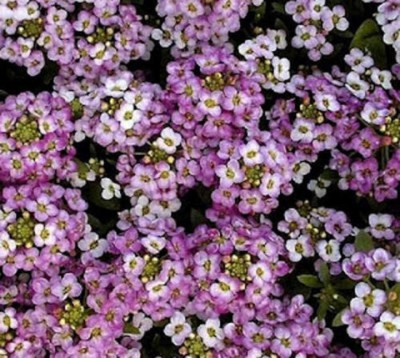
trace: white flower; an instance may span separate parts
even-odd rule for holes
[[[239,152],[241,155],[243,159],[245,165],[249,166],[253,166],[257,164],[261,164],[263,162],[263,158],[261,154],[260,153],[260,147],[258,143],[254,140],[251,140],[246,144],[239,147]]]
[[[177,311],[170,319],[170,323],[165,326],[164,331],[165,334],[170,337],[174,345],[181,346],[185,340],[190,334],[192,331],[191,327],[186,321],[186,317],[182,313]]]
[[[147,196],[141,195],[138,199],[135,205],[133,210],[136,215],[146,217],[151,220],[155,219],[155,215],[154,210],[151,204],[150,200]]]
[[[359,74],[355,72],[351,72],[347,75],[346,80],[346,87],[357,97],[361,99],[363,99],[366,97],[366,93],[369,88],[369,84],[365,81],[361,79]]]
[[[162,201],[153,200],[149,205],[151,213],[152,213],[158,216],[158,217],[163,218],[171,217],[172,213],[177,211],[179,210],[181,206],[181,201],[177,198],[175,198],[168,201],[160,202]]]
[[[123,103],[120,108],[116,111],[115,116],[116,119],[121,123],[121,127],[126,130],[132,128],[134,124],[140,121],[142,114],[143,113],[139,110],[135,109],[135,105],[128,103]]]
[[[0,312],[0,333],[5,333],[9,331],[10,329],[12,330],[17,328],[18,324],[17,320],[15,318],[16,313],[15,309],[10,307],[11,308],[6,308],[4,312]]]
[[[148,252],[152,254],[156,254],[160,252],[165,246],[166,244],[166,240],[164,237],[160,237],[152,235],[148,235],[148,236],[141,239],[141,241],[142,245],[146,248]]]
[[[341,259],[341,255],[339,247],[339,242],[333,239],[328,241],[324,240],[321,240],[317,242],[316,246],[316,250],[319,255],[324,261],[329,262],[337,262]]]
[[[157,41],[159,41],[160,45],[165,48],[170,46],[172,43],[172,37],[171,32],[167,29],[163,29],[154,29],[152,32],[152,38]]]
[[[368,102],[364,105],[364,107],[360,114],[362,119],[366,122],[368,123],[372,123],[378,125],[384,124],[385,118],[389,113],[388,109],[384,108],[380,109],[375,107],[374,103]]]
[[[293,181],[297,183],[297,184],[301,184],[303,181],[305,175],[309,174],[311,170],[311,166],[306,162],[300,162],[295,165],[293,169]]]
[[[124,271],[131,274],[135,276],[139,276],[141,274],[142,270],[145,265],[144,259],[132,253],[125,255],[123,258],[124,263],[123,266]]]
[[[295,121],[295,122],[293,130],[291,132],[291,138],[293,141],[306,143],[310,143],[313,139],[314,137],[313,132],[315,125],[310,121],[303,119],[299,119]]]
[[[224,336],[224,332],[220,327],[220,323],[219,319],[208,319],[206,322],[198,327],[197,332],[202,339],[204,343],[207,347],[213,348],[217,348],[221,346]]]
[[[257,57],[253,47],[255,47],[253,41],[249,40],[247,40],[242,44],[238,47],[238,49],[239,53],[247,59],[245,60],[255,60]]]
[[[314,252],[312,245],[310,241],[312,241],[306,236],[302,235],[295,239],[289,239],[286,243],[286,247],[289,252],[289,257],[292,262],[296,262],[300,261],[303,257],[308,257],[313,256]]]
[[[5,258],[9,255],[9,253],[15,250],[16,249],[16,245],[15,241],[10,239],[9,235],[5,232],[1,232],[0,235],[0,259]]]
[[[83,239],[78,242],[78,246],[81,251],[89,251],[93,257],[97,258],[101,257],[107,248],[108,246],[108,242],[104,239],[100,239],[100,238],[97,233],[91,232],[90,232],[85,235]]]
[[[86,184],[86,180],[82,179],[79,172],[75,172],[71,174],[69,178],[70,180],[70,182],[73,187],[80,188],[84,187]]]
[[[117,198],[121,198],[121,187],[119,184],[115,183],[108,178],[102,178],[100,183],[103,190],[102,191],[101,195],[103,199],[108,200],[109,200],[115,197]]]
[[[132,322],[132,326],[127,335],[138,341],[142,339],[145,333],[150,330],[153,326],[153,321],[149,318],[145,316],[141,311],[133,316]]]
[[[90,167],[86,166],[81,170],[77,171],[71,174],[69,178],[72,186],[76,187],[81,188],[85,186],[87,181],[95,181],[96,178],[96,174],[94,170],[89,168]]]
[[[272,63],[274,70],[274,77],[279,81],[285,81],[289,79],[290,77],[290,71],[289,73],[290,67],[290,63],[288,59],[284,58],[281,59],[277,57],[272,58]]]
[[[374,83],[381,86],[385,89],[391,89],[392,87],[391,80],[392,82],[392,75],[390,71],[384,70],[380,70],[377,68],[373,68],[371,71],[371,78]]]
[[[110,97],[119,98],[123,96],[125,91],[127,90],[129,86],[129,82],[130,82],[128,78],[123,78],[107,77],[106,81],[105,82],[104,91],[105,95]]]
[[[169,288],[164,281],[160,280],[153,280],[155,281],[148,282],[145,287],[148,292],[148,299],[151,301],[159,301],[165,299],[166,299],[169,294],[170,290]]]
[[[376,336],[382,336],[391,341],[396,342],[398,341],[400,334],[400,317],[395,315],[389,311],[385,311],[380,317],[380,322],[376,323],[373,329]]]
[[[307,187],[310,191],[314,191],[317,197],[320,198],[321,198],[326,195],[327,191],[326,188],[327,188],[331,185],[331,181],[319,178],[318,179],[318,180],[313,179],[308,183]]]
[[[182,140],[182,139],[181,135],[175,132],[170,128],[166,128],[162,130],[160,138],[157,139],[156,144],[159,148],[169,154],[172,154],[176,152],[176,148],[181,144]]]
[[[35,225],[34,230],[35,234],[34,238],[34,242],[36,246],[41,247],[45,245],[51,246],[55,244],[56,240],[55,232],[57,227],[53,224],[49,224],[45,225],[39,223]]]
[[[316,96],[315,94],[315,98],[316,104],[318,109],[322,111],[332,111],[334,112],[339,110],[340,109],[340,105],[336,98],[334,95],[325,93],[317,92]]]

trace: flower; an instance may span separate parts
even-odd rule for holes
[[[219,349],[217,348],[221,347],[224,336],[224,332],[220,327],[220,323],[219,319],[207,319],[206,323],[201,325],[197,328],[197,332],[202,339],[204,343],[207,347],[214,348]]]
[[[400,317],[395,315],[388,311],[386,311],[381,314],[379,322],[374,325],[373,330],[375,335],[381,336],[390,341],[395,341],[399,338],[400,332]]]
[[[102,256],[107,249],[108,248],[108,244],[107,240],[103,239],[101,239],[97,233],[93,232],[88,232],[84,237],[84,238],[79,241],[78,244],[79,249],[85,252],[89,252],[94,258],[98,258]]]
[[[362,310],[366,310],[369,315],[373,317],[379,317],[382,311],[387,299],[386,295],[384,291],[379,289],[372,289],[367,283],[361,282],[356,285],[355,289],[356,297],[351,301],[353,305],[358,307]]]
[[[170,319],[170,323],[167,324],[164,328],[164,333],[171,338],[172,343],[177,346],[181,346],[187,337],[192,333],[192,329],[190,325],[186,322],[186,318],[180,311],[176,311]]]
[[[104,200],[109,200],[115,197],[117,198],[121,198],[121,186],[118,184],[113,182],[111,179],[107,178],[102,178],[100,182],[102,189],[101,195]]]
[[[383,239],[390,240],[394,239],[395,235],[392,229],[393,219],[392,215],[384,214],[370,214],[368,219],[371,229],[371,233],[375,238],[379,239]]]
[[[145,333],[150,330],[153,326],[153,322],[150,318],[146,317],[144,313],[140,312],[134,315],[131,322],[128,335],[134,339],[138,341],[142,339]]]
[[[318,241],[315,247],[316,250],[319,255],[324,261],[329,262],[337,262],[341,259],[341,255],[340,251],[339,244],[337,241],[332,239],[333,240],[326,241],[328,240],[322,240]]]

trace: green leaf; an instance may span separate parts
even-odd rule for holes
[[[343,314],[346,310],[346,308],[340,311],[340,312],[336,314],[332,321],[332,327],[337,327],[342,326],[345,324],[342,322],[342,318]]]
[[[374,249],[374,245],[372,237],[366,232],[362,230],[356,235],[354,246],[355,244],[355,250],[358,252],[368,252]]]
[[[155,328],[156,327],[162,327],[166,326],[169,322],[169,319],[164,319],[160,321],[154,321],[153,323]]]
[[[288,32],[288,28],[284,21],[279,18],[278,17],[275,21],[274,27],[279,30],[279,29],[284,30],[287,34]]]
[[[202,203],[206,205],[206,206],[210,206],[212,203],[211,195],[212,191],[211,189],[206,187],[202,185],[198,185],[200,186],[196,187],[196,192],[200,199]]]
[[[133,334],[137,335],[141,333],[140,332],[139,328],[136,327],[129,323],[126,323],[123,330],[125,332],[123,333]]]
[[[376,65],[381,68],[387,67],[387,61],[385,44],[384,44],[379,26],[373,19],[366,19],[360,26],[356,32],[351,43],[350,48],[358,48],[362,50],[366,50],[370,52],[374,60]]]
[[[278,13],[285,14],[286,14],[285,9],[285,8],[284,4],[277,2],[273,2],[272,5],[273,10]]]
[[[355,288],[356,282],[350,279],[346,278],[346,279],[341,280],[335,283],[334,285],[335,289],[340,290],[351,290]]]
[[[349,31],[350,30],[344,31],[340,31],[335,29],[335,30],[332,32],[336,35],[340,37],[345,38],[352,39],[354,35],[353,32]]]
[[[319,305],[319,306],[317,310],[317,316],[319,320],[323,320],[325,317],[328,311],[329,307],[329,302],[326,300],[322,300]]]
[[[319,276],[322,283],[323,283],[326,285],[330,282],[330,278],[331,276],[329,270],[329,268],[326,262],[323,262],[320,266]]]
[[[266,10],[266,2],[264,2],[259,6],[255,6],[251,8],[251,11],[254,12],[254,22],[258,23],[264,18]]]
[[[196,227],[201,224],[203,224],[207,221],[205,217],[200,211],[193,208],[192,207],[190,214],[190,219],[193,226]]]
[[[323,286],[317,276],[308,274],[302,274],[304,275],[299,275],[297,278],[299,282],[308,287],[315,288],[322,288]]]
[[[97,182],[89,183],[87,184],[88,188],[88,192],[87,194],[89,202],[92,203],[100,208],[107,209],[107,210],[116,211],[120,209],[120,203],[119,199],[115,198],[115,197],[109,200],[104,200],[101,195],[102,191],[102,187],[98,181]]]
[[[337,172],[333,170],[329,169],[325,169],[321,174],[319,177],[322,179],[327,180],[334,180],[338,178]]]

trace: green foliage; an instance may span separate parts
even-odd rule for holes
[[[359,252],[368,252],[373,249],[374,249],[374,245],[372,237],[366,232],[362,230],[356,235],[354,246],[355,244],[355,250]]]
[[[272,5],[273,10],[278,13],[283,14],[285,14],[285,5],[283,3],[277,2],[273,2]]]
[[[313,288],[322,288],[323,286],[323,285],[320,281],[317,276],[309,274],[302,274],[304,275],[300,275],[297,277],[298,281],[308,287]]]
[[[206,221],[207,221],[205,217],[199,210],[192,208],[190,214],[190,220],[193,227],[197,227],[199,225],[206,223]]]
[[[330,276],[329,268],[326,262],[323,262],[320,267],[319,276],[321,281],[324,285],[328,285],[330,282],[331,277]]]
[[[381,68],[385,68],[387,65],[387,58],[385,45],[382,38],[382,34],[378,25],[373,19],[366,19],[361,25],[356,32],[350,45],[350,48],[358,48],[362,50],[366,50],[370,53],[374,60],[376,65]]]
[[[342,310],[336,314],[332,321],[332,326],[334,327],[338,327],[344,325],[343,321],[342,323],[342,319],[343,313],[344,313],[346,309],[344,309]]]

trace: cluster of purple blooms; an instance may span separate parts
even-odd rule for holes
[[[148,59],[153,45],[150,40],[151,27],[143,25],[133,6],[120,5],[118,0],[108,1],[95,1],[84,3],[80,1],[49,1],[45,0],[29,1],[22,0],[14,1],[9,0],[0,5],[0,58],[17,64],[26,67],[29,74],[34,76],[41,72],[47,59],[56,63],[62,67],[72,67],[76,73],[89,78],[96,78],[99,72],[118,68],[121,64],[126,63],[133,59]]]
[[[338,184],[339,188],[345,190],[353,190],[359,195],[370,195],[380,202],[389,199],[395,199],[398,195],[397,188],[400,181],[399,165],[400,151],[399,146],[400,124],[397,106],[400,94],[399,90],[392,88],[392,73],[375,67],[372,58],[358,49],[352,49],[345,59],[351,70],[346,74],[335,67],[331,74],[317,71],[311,74],[299,73],[293,76],[287,86],[287,91],[296,96],[290,100],[278,99],[269,113],[272,137],[291,148],[295,155],[303,157],[306,162],[315,162],[323,151],[330,150],[331,159],[328,167],[337,172],[340,177]],[[330,183],[320,179],[316,186],[323,189]]]
[[[294,20],[294,36],[282,29],[257,29],[253,38],[230,43],[229,36],[240,29],[242,19],[267,5],[259,0],[158,0],[155,10],[159,17],[156,27],[145,24],[150,17],[141,16],[134,6],[118,0],[0,0],[0,58],[26,68],[30,77],[38,74],[49,60],[59,66],[51,92],[10,94],[0,105],[0,357],[21,358],[137,358],[148,355],[148,341],[155,336],[169,343],[168,355],[192,358],[298,358],[317,357],[340,358],[394,358],[400,354],[400,218],[388,209],[398,196],[400,180],[400,65],[385,70],[376,65],[373,55],[362,49],[349,49],[342,65],[323,71],[313,66],[294,67],[286,50],[306,48],[309,59],[316,62],[334,51],[332,36],[349,28],[344,7],[324,0],[296,0],[285,2],[284,10]],[[376,20],[383,32],[383,41],[394,49],[399,63],[400,19],[399,1],[378,1]],[[377,206],[363,216],[321,205],[332,187],[372,202]],[[154,47],[153,38],[169,53],[164,85],[150,82],[146,72],[132,67],[132,60],[149,60]],[[179,226],[187,206],[187,197],[196,192],[205,210],[200,223],[193,219],[193,228]],[[95,211],[113,200],[119,202],[111,226],[100,221],[109,214]],[[301,200],[289,205],[298,188],[304,188]],[[346,342],[336,335],[338,325],[348,335]],[[376,205],[389,202],[387,211]],[[76,148],[89,148],[89,153],[81,153]]]
[[[22,183],[55,179],[66,179],[71,172],[75,170],[75,166],[72,160],[75,153],[73,142],[74,125],[70,107],[62,98],[54,96],[47,92],[43,92],[36,96],[28,92],[13,96],[9,96],[0,106],[0,181],[4,183]]]
[[[292,0],[285,3],[285,10],[287,14],[291,15],[294,21],[298,24],[295,30],[296,34],[292,39],[291,43],[294,48],[306,48],[308,56],[312,61],[319,61],[323,55],[325,56],[331,54],[334,50],[333,44],[329,41],[328,36],[333,30],[344,31],[348,29],[349,23],[345,16],[345,10],[343,6],[337,5],[332,8],[326,5],[326,0]]]
[[[224,45],[228,42],[230,33],[238,31],[241,25],[240,22],[248,13],[250,5],[259,5],[264,1],[260,0],[185,0],[181,1],[169,0],[159,0],[156,9],[157,13],[163,20],[161,28],[153,29],[152,38],[158,41],[162,47],[168,47],[172,46],[171,51],[172,55],[176,57],[184,56],[186,57],[192,54],[198,49],[205,45],[211,44],[219,46]]]
[[[159,85],[146,82],[140,72],[134,75],[125,69],[120,69],[103,74],[94,79],[83,78],[70,68],[60,72],[59,76],[55,80],[55,89],[71,106],[74,112],[75,122],[75,139],[78,143],[88,137],[111,152],[132,152],[135,147],[141,147],[155,135],[159,134],[168,121],[168,115],[163,101],[164,93]]]

